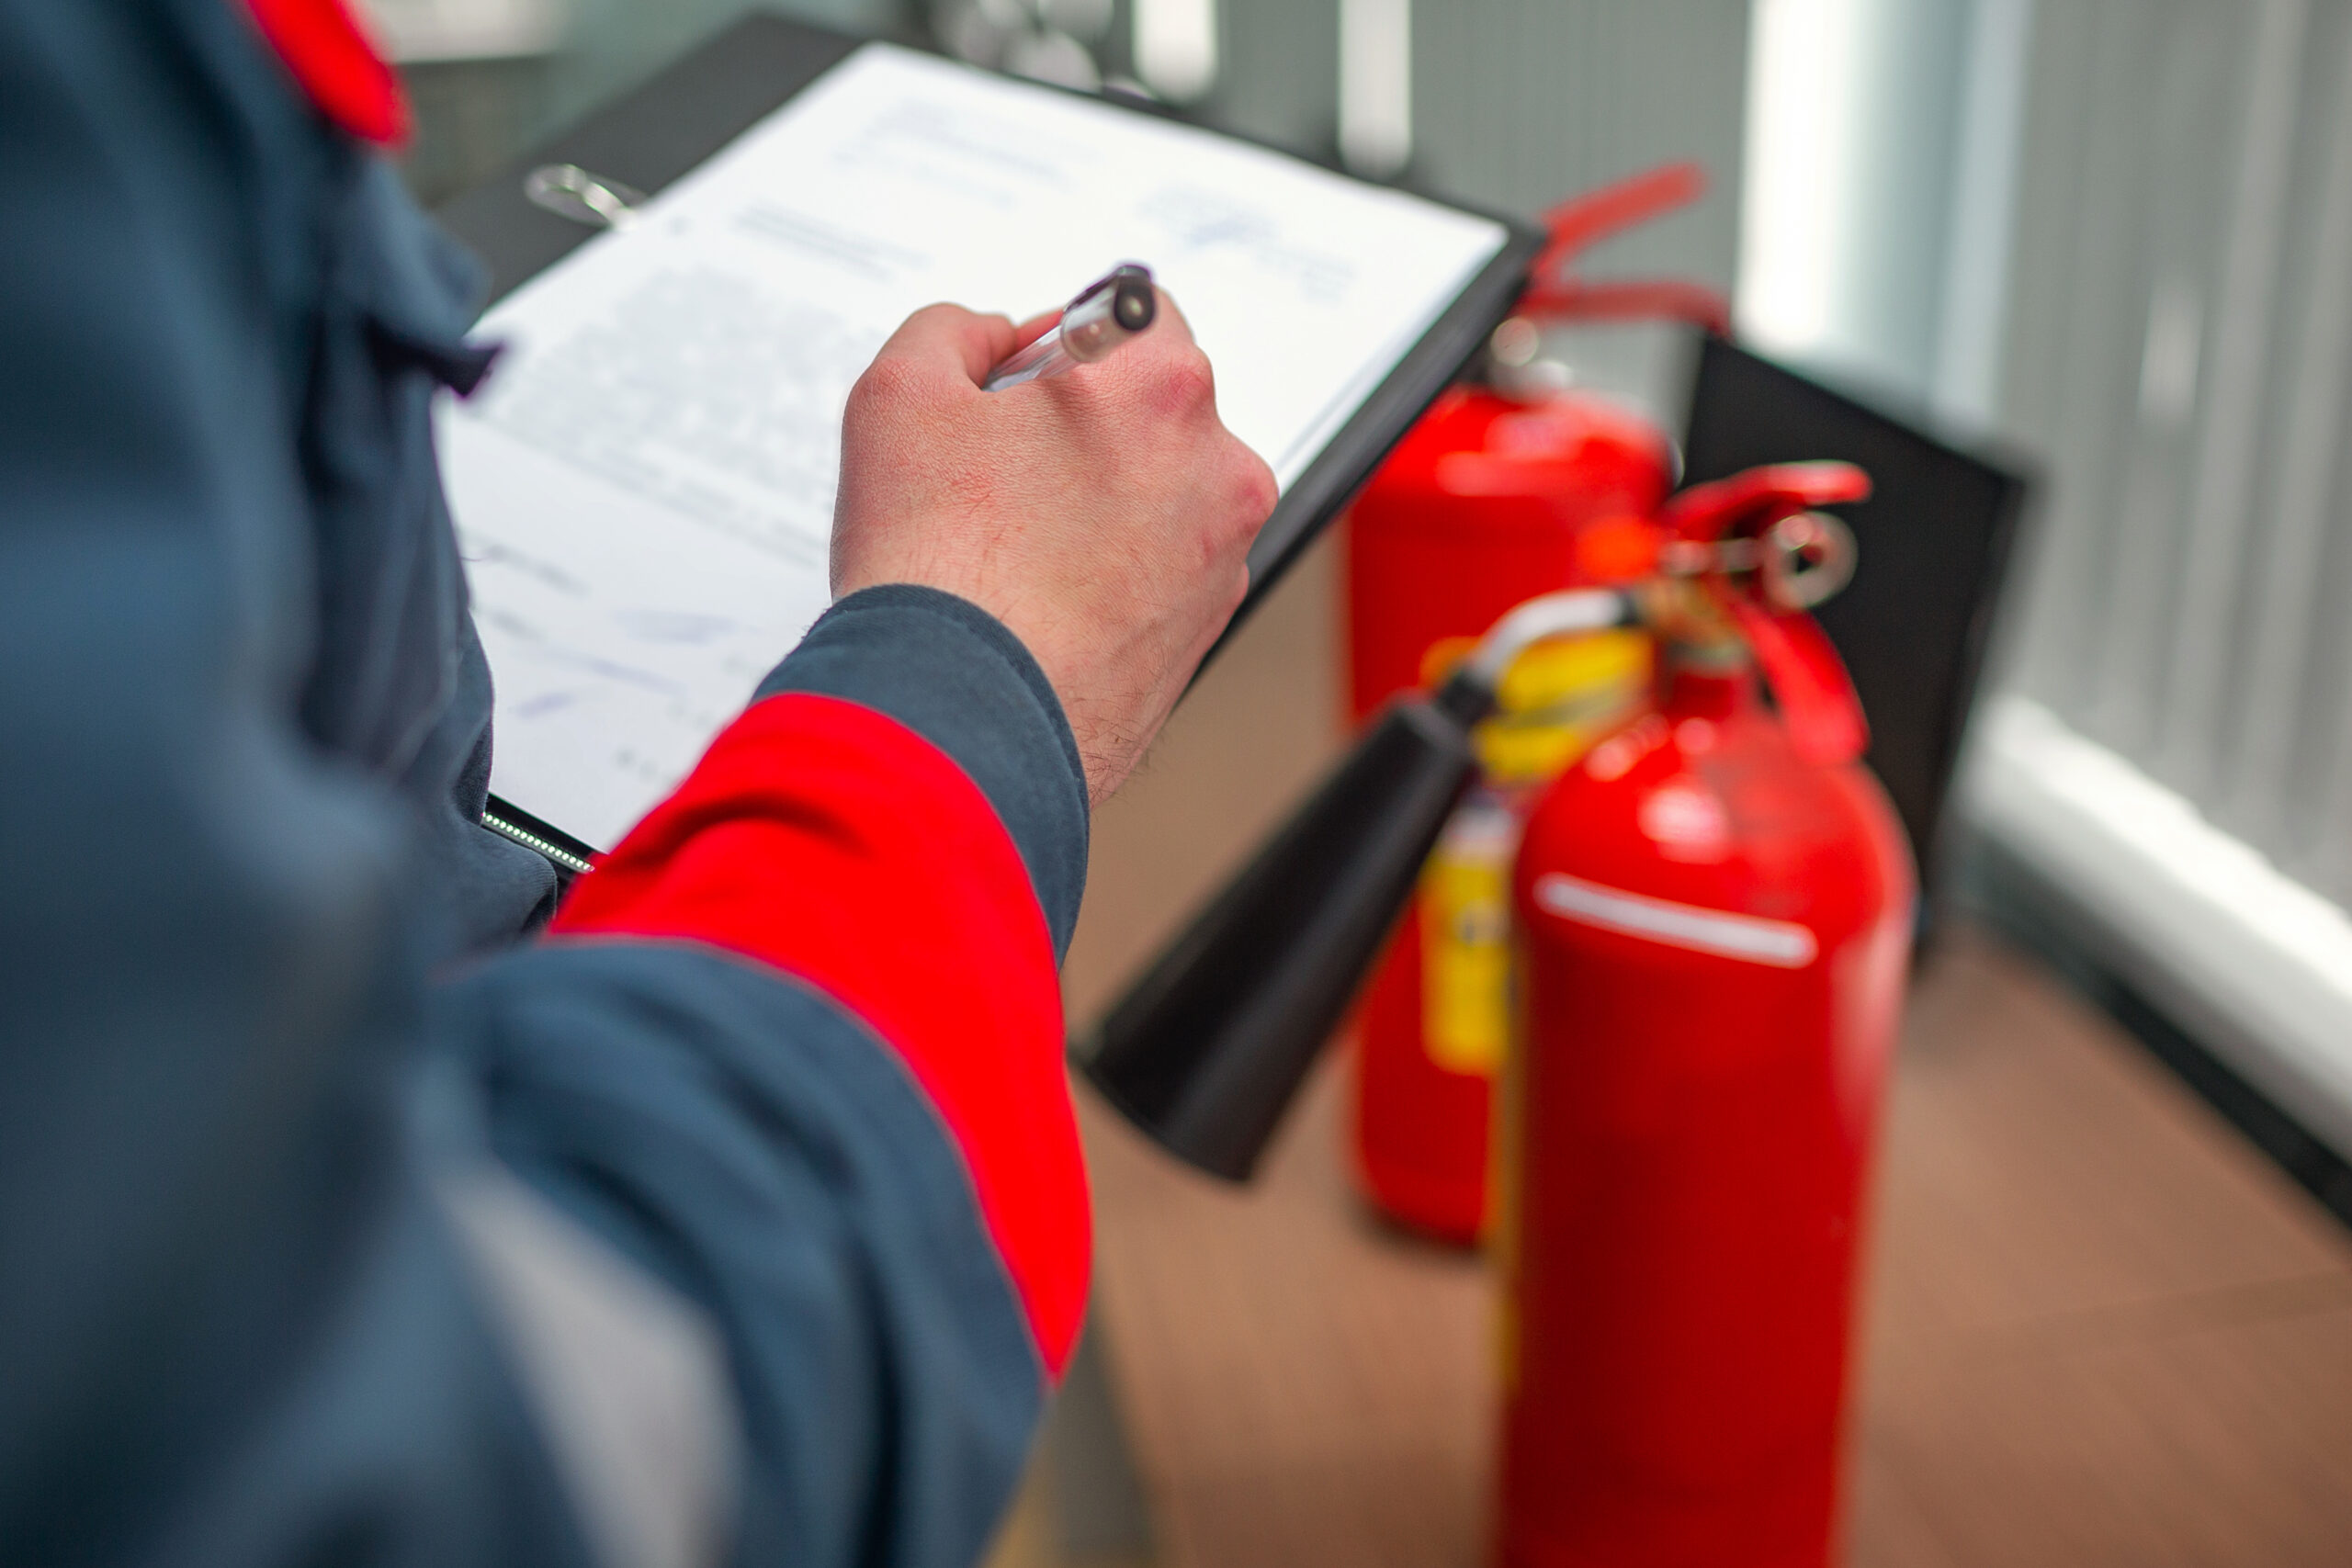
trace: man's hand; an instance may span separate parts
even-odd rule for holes
[[[994,615],[1024,642],[1060,697],[1085,766],[1091,798],[1099,805],[1129,773],[1248,589],[1247,550],[1277,499],[1272,471],[1218,421],[1210,367],[1165,294],[1155,326],[1106,360],[994,394],[979,389],[987,372],[1031,336],[1004,319],[939,304],[915,313],[885,345],[848,399],[831,568],[836,595],[891,581],[922,584],[956,593]]]

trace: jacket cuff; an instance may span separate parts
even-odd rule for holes
[[[1046,921],[1057,962],[1066,953],[1082,898],[1088,860],[1090,819],[1085,775],[1070,727],[1043,671],[1017,637],[986,611],[948,592],[908,583],[865,588],[837,602],[758,689],[757,697],[799,692],[843,699],[877,711],[915,732],[952,759],[983,793],[1016,845]]]

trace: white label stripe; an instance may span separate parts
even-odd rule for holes
[[[1676,947],[1792,970],[1809,965],[1817,954],[1817,942],[1810,929],[1801,924],[1690,906],[1610,888],[1561,873],[1548,873],[1537,879],[1533,894],[1540,908],[1565,919]]]

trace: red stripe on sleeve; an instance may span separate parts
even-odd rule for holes
[[[1091,1265],[1091,1220],[1084,1169],[1063,1061],[1064,1019],[1050,936],[1021,856],[985,795],[950,758],[898,721],[842,699],[791,693],[759,701],[721,735],[685,783],[575,886],[550,927],[555,935],[633,935],[694,939],[792,973],[833,998],[893,1045],[942,1117],[962,1154],[993,1242],[1012,1280],[1049,1374],[1058,1379],[1081,1325]]]

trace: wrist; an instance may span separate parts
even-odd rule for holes
[[[840,697],[874,708],[922,737],[957,763],[989,799],[1029,868],[1058,953],[1067,946],[1084,885],[1090,823],[1091,783],[1059,694],[1021,637],[983,606],[934,586],[902,582],[874,585],[842,595],[757,691],[760,698],[792,691]]]
[[[1119,701],[1103,688],[1116,662],[1104,637],[1075,636],[1069,604],[1049,595],[1022,595],[1006,591],[999,574],[987,570],[987,563],[951,556],[890,563],[901,569],[893,576],[888,564],[835,576],[837,607],[887,590],[941,594],[980,613],[1022,650],[1050,694],[1070,739],[1090,804],[1100,804],[1124,777],[1133,762],[1121,738],[1135,727],[1118,722]]]

